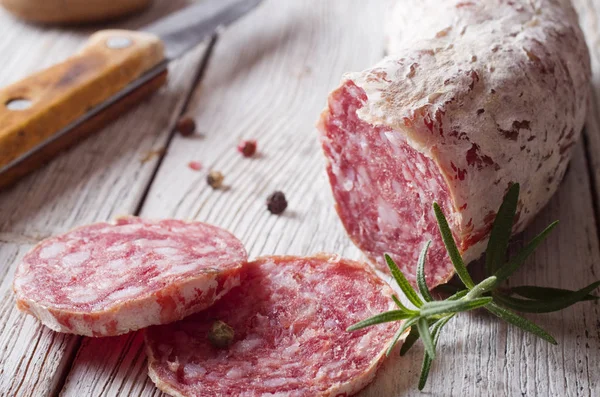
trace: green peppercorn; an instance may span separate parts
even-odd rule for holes
[[[233,343],[235,334],[234,329],[223,321],[216,320],[212,325],[208,335],[208,339],[212,346],[222,349],[229,347]]]

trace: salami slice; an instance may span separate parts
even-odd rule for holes
[[[391,289],[363,264],[332,257],[319,256],[310,258],[290,257],[264,257],[245,266],[242,284],[208,310],[169,325],[152,327],[146,330],[146,341],[149,360],[149,375],[160,389],[174,396],[212,397],[217,396],[349,396],[366,386],[372,379],[384,355],[385,349],[397,326],[389,323],[351,333],[345,331],[347,326],[390,308]],[[234,329],[235,335],[232,343],[226,350],[213,347],[208,338],[209,329],[215,320],[223,321]]]
[[[124,217],[113,223],[99,223],[81,227],[64,234],[44,240],[34,247],[23,259],[17,269],[14,284],[18,308],[37,317],[43,324],[56,331],[91,336],[108,336],[117,335],[152,325],[172,322],[208,307],[239,283],[241,269],[248,257],[241,242],[225,230],[204,223],[173,220],[149,221],[134,217]]]
[[[345,75],[340,87],[333,91],[319,124],[323,149],[328,161],[327,170],[340,217],[351,238],[380,268],[385,269],[383,253],[390,252],[408,278],[414,282],[418,254],[427,240],[433,240],[426,267],[429,287],[443,283],[453,275],[453,269],[443,247],[431,206],[434,201],[441,205],[465,261],[470,262],[483,253],[497,208],[511,183],[521,183],[521,189],[515,233],[521,231],[554,194],[563,176],[584,122],[590,77],[589,55],[574,11],[568,0],[483,0],[475,1],[401,0],[393,13],[389,26],[389,56],[367,71]]]

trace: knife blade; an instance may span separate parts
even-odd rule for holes
[[[117,30],[100,31],[91,36],[84,48],[77,54],[61,63],[39,72],[0,90],[0,189],[13,183],[26,174],[46,163],[57,154],[93,133],[132,107],[142,99],[154,92],[166,81],[168,62],[184,54],[221,28],[229,25],[258,6],[263,0],[207,0],[188,6],[137,31]]]
[[[165,43],[165,57],[170,60],[177,58],[195,46],[199,42],[198,37],[203,38],[213,33],[220,27],[225,27],[234,22],[260,4],[262,0],[222,0],[218,1],[205,1],[198,4],[189,6],[157,21],[139,30],[155,34]]]

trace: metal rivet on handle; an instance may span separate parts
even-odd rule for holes
[[[116,36],[107,39],[106,44],[107,47],[113,49],[119,49],[126,48],[132,45],[133,41],[129,38],[120,36]]]
[[[29,100],[24,98],[16,98],[8,100],[5,104],[6,108],[13,111],[25,110],[31,107],[32,103],[33,102]]]

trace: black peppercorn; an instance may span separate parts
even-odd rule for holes
[[[196,127],[195,120],[189,117],[182,117],[177,123],[176,128],[179,133],[183,136],[189,136],[195,133]]]
[[[285,196],[283,192],[280,191],[276,191],[270,195],[267,199],[267,209],[273,214],[277,215],[283,213],[287,207],[288,204]]]

